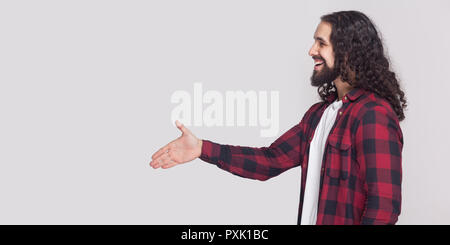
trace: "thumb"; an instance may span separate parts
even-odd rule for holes
[[[175,121],[177,128],[181,130],[183,134],[189,134],[190,132],[184,125],[177,120],[176,119],[176,123]]]

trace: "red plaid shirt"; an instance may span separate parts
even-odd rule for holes
[[[361,89],[353,89],[343,99],[343,104],[337,116],[336,121],[329,134],[322,163],[321,180],[318,208],[317,224],[331,225],[338,224],[396,224],[401,208],[401,183],[402,179],[401,156],[403,145],[403,138],[397,117],[388,102],[375,94]],[[200,159],[216,165],[220,168],[242,177],[264,181],[296,166],[301,166],[302,170],[298,225],[300,221],[308,167],[309,147],[316,127],[326,107],[336,99],[335,94],[326,101],[315,104],[308,110],[300,122],[282,135],[268,147],[249,147],[218,144],[204,139]]]

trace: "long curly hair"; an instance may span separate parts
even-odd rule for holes
[[[401,89],[395,73],[390,70],[390,63],[384,52],[382,42],[374,25],[370,19],[363,13],[356,11],[341,11],[325,15],[321,17],[322,21],[331,24],[332,28],[330,37],[330,41],[333,47],[335,58],[335,69],[337,69],[343,81],[348,83],[354,87],[362,88],[375,93],[387,100],[390,104],[398,117],[399,121],[405,119],[404,110],[406,103],[405,94]],[[328,82],[318,88],[319,95],[324,100],[332,94],[336,92],[336,88],[332,82]]]

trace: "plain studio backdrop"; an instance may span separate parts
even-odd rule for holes
[[[272,137],[260,137],[260,126],[226,127],[190,126],[190,130],[198,137],[225,144],[260,147],[269,145],[283,133],[297,123],[312,104],[319,101],[316,89],[309,85],[314,63],[307,53],[313,42],[313,35],[321,15],[340,10],[359,10],[371,17],[381,32],[387,53],[406,93],[409,105],[405,119],[401,124],[405,141],[403,152],[403,193],[402,210],[398,224],[448,224],[450,219],[450,194],[448,187],[449,159],[448,103],[450,86],[448,78],[450,34],[448,30],[450,3],[446,1],[255,1],[160,1],[0,1],[0,224],[297,224],[301,169],[297,167],[265,182],[246,179],[233,175],[199,159],[167,170],[155,170],[149,166],[151,155],[165,144],[179,136],[180,132],[171,121],[171,113],[177,104],[171,103],[171,95],[180,89],[193,95],[194,82],[201,83],[204,91],[213,90],[223,94],[227,91],[279,91],[279,133]]]

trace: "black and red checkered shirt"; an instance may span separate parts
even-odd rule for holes
[[[403,135],[396,115],[387,101],[371,92],[356,88],[347,93],[343,100],[343,104],[337,115],[336,121],[329,134],[322,163],[321,180],[318,208],[317,224],[329,225],[340,224],[396,224],[401,208],[401,183],[402,179],[401,156],[403,145]],[[205,161],[216,165],[220,168],[242,177],[260,180],[266,180],[296,166],[301,166],[302,170],[298,225],[300,221],[308,167],[309,147],[315,130],[326,107],[336,99],[335,94],[326,101],[315,104],[307,111],[300,122],[282,135],[268,147],[252,147],[225,145],[203,140],[202,152],[200,158]]]

